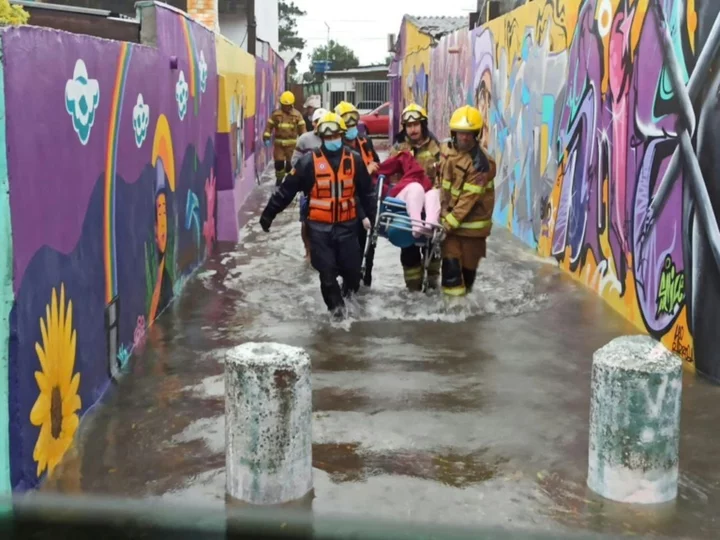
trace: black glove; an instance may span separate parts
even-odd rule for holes
[[[272,220],[267,217],[263,214],[260,218],[260,224],[264,232],[269,232],[271,224],[272,224]]]

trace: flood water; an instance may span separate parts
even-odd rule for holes
[[[602,500],[586,489],[590,372],[592,352],[616,336],[637,331],[591,293],[536,256],[504,230],[495,227],[471,297],[449,301],[438,295],[410,294],[404,290],[398,250],[381,240],[376,257],[372,289],[361,291],[345,322],[332,324],[321,299],[317,275],[305,261],[296,206],[279,216],[268,235],[261,231],[256,218],[271,189],[265,184],[250,197],[241,245],[222,247],[188,285],[180,299],[150,330],[145,348],[133,356],[130,370],[105,402],[84,419],[78,443],[42,489],[67,493],[95,493],[215,505],[225,504],[223,359],[226,349],[247,341],[275,341],[306,348],[313,361],[313,451],[315,494],[311,510],[317,515],[342,514],[457,525],[476,524],[551,531],[584,530],[694,538],[716,538],[720,472],[715,456],[720,440],[717,427],[719,389],[687,374],[683,398],[680,496],[675,503],[661,507],[627,507]]]

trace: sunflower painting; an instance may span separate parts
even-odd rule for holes
[[[42,371],[35,371],[35,377],[40,393],[30,413],[30,422],[41,429],[34,449],[33,458],[37,463],[37,473],[38,477],[47,469],[50,476],[71,445],[79,424],[79,417],[77,413],[81,408],[81,400],[79,395],[80,373],[74,373],[76,349],[76,332],[73,328],[72,301],[69,301],[66,309],[64,284],[61,284],[59,304],[55,287],[52,291],[51,303],[46,306],[46,317],[40,320],[42,344],[36,342],[35,347]]]

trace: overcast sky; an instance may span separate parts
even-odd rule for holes
[[[477,0],[417,0],[409,1],[387,0],[293,0],[307,15],[298,19],[299,34],[307,41],[300,67],[301,72],[308,70],[310,53],[314,48],[327,42],[328,31],[325,22],[330,26],[330,38],[354,50],[362,66],[383,61],[388,54],[386,42],[388,32],[398,34],[403,14],[419,16],[469,16],[469,12],[476,11]]]

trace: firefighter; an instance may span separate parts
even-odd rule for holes
[[[320,108],[314,111],[311,119],[312,121],[311,130],[301,135],[298,139],[291,160],[292,167],[295,167],[301,157],[315,149],[321,147],[322,141],[315,131],[318,121],[328,112],[324,109]],[[307,216],[307,197],[300,195],[300,211],[301,235],[305,248],[305,258],[309,260],[310,252],[310,246],[306,220]]]
[[[291,170],[291,159],[298,137],[306,131],[305,121],[301,113],[294,108],[295,98],[293,93],[285,90],[280,97],[281,107],[273,112],[268,120],[266,129],[263,136],[266,146],[270,147],[272,134],[274,130],[274,149],[273,154],[276,176],[276,186],[281,184],[287,172]]]
[[[341,116],[345,123],[347,130],[344,135],[343,139],[343,143],[360,154],[365,164],[370,175],[375,174],[378,169],[380,160],[371,140],[366,137],[359,136],[358,130],[358,126],[360,115],[355,106],[348,102],[342,101],[335,108],[335,113]],[[372,264],[374,257],[374,253],[369,253],[367,269],[365,274],[362,278],[365,285],[370,287],[371,283]],[[364,249],[367,238],[367,232],[364,227],[359,227],[358,236],[358,240],[362,251]]]
[[[437,181],[437,168],[439,164],[441,151],[440,144],[428,128],[428,117],[424,108],[419,105],[412,103],[405,108],[401,115],[401,121],[402,129],[398,134],[390,153],[391,157],[403,151],[410,152],[423,167],[427,175],[436,187],[439,187]],[[400,257],[406,286],[410,291],[420,291],[422,287],[423,274],[422,255],[420,248],[416,246],[401,249]],[[429,287],[437,288],[440,275],[440,259],[430,261],[428,269]]]
[[[304,109],[303,116],[305,120],[306,127],[306,131],[312,131],[314,128],[314,122],[311,120],[314,116],[315,111],[321,109],[321,99],[319,95],[310,95],[304,104]]]
[[[348,102],[342,101],[335,108],[335,113],[341,116],[347,126],[347,130],[344,136],[344,143],[351,148],[360,154],[368,170],[371,175],[377,171],[380,160],[370,138],[359,136],[358,129],[358,125],[360,116],[358,111],[355,106]]]
[[[360,155],[343,145],[342,136],[347,129],[342,118],[334,113],[328,113],[318,121],[316,131],[322,142],[322,146],[301,157],[286,179],[271,197],[260,219],[261,226],[267,233],[274,218],[289,205],[299,191],[308,197],[308,227],[311,263],[319,274],[321,291],[325,304],[335,317],[341,316],[345,298],[356,292],[360,284],[360,271],[362,254],[358,242],[358,221],[367,231],[371,226],[371,220],[375,211],[370,177]],[[338,275],[342,278],[342,289],[338,283]]]
[[[494,179],[496,172],[496,164],[479,144],[483,126],[483,119],[479,110],[467,105],[457,109],[452,115],[449,123],[451,138],[447,145],[443,145],[440,169],[441,187],[441,221],[447,234],[442,246],[442,291],[449,296],[462,296],[470,292],[475,281],[477,268],[481,259],[486,256],[486,241],[491,232],[494,203]]]

